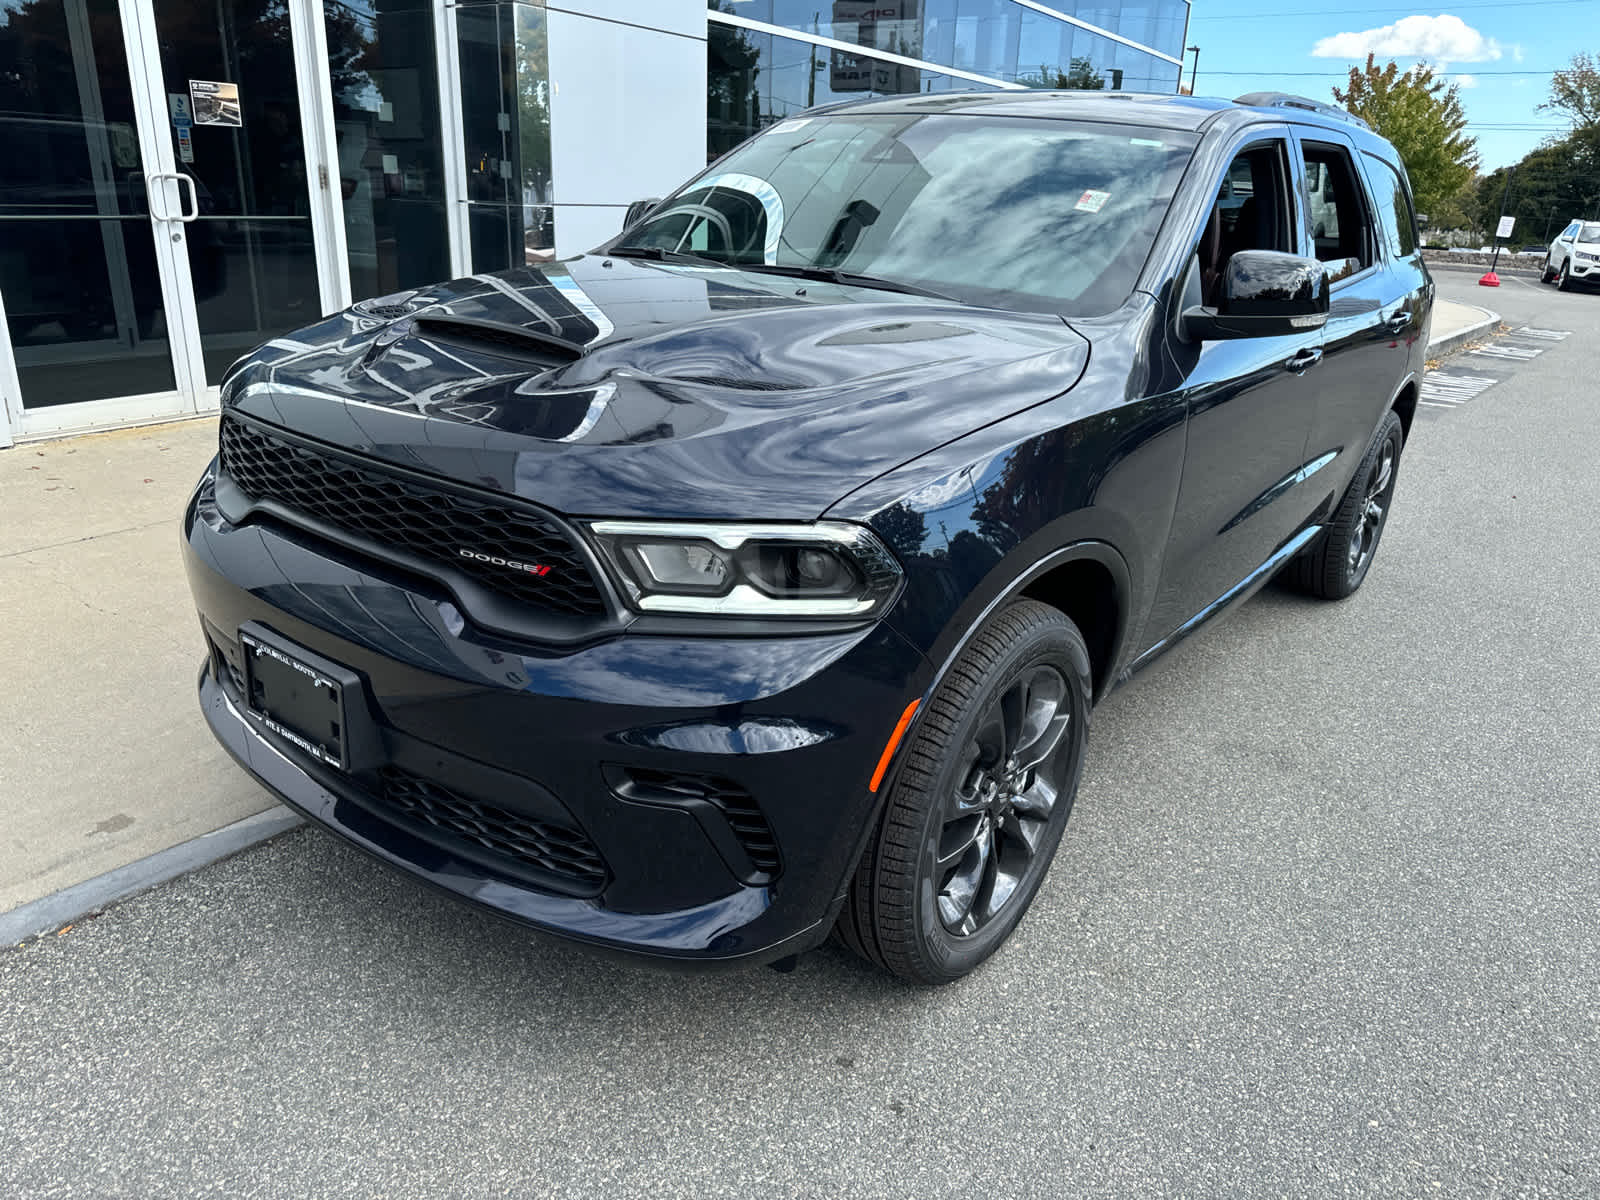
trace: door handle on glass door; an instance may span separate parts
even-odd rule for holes
[[[199,216],[199,210],[196,185],[192,176],[178,171],[172,176],[179,181],[180,189],[187,187],[190,205],[188,213],[184,213],[181,204],[181,190],[180,193],[180,216],[176,219],[186,224],[192,222]]]
[[[165,193],[165,180],[173,177],[170,173],[150,172],[143,177],[146,195],[147,208],[152,219],[160,221],[169,221],[173,219],[166,214],[164,203],[158,204],[157,199],[158,192],[164,199]]]
[[[1318,363],[1323,356],[1323,350],[1319,348],[1306,348],[1299,351],[1285,363],[1286,368],[1295,373],[1301,373]]]

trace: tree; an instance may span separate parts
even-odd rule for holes
[[[1471,180],[1478,162],[1475,140],[1464,133],[1467,121],[1459,101],[1458,87],[1436,78],[1432,68],[1422,63],[1402,73],[1393,60],[1380,69],[1370,53],[1363,68],[1350,68],[1347,88],[1333,87],[1333,98],[1395,145],[1409,173],[1419,211],[1431,214],[1434,208],[1454,196]]]
[[[1574,55],[1569,68],[1555,72],[1552,81],[1549,101],[1538,106],[1541,111],[1551,110],[1563,113],[1572,120],[1576,131],[1600,128],[1600,59],[1583,52]]]
[[[1060,68],[1041,65],[1037,72],[1017,76],[1016,82],[1032,88],[1059,90],[1102,90],[1106,87],[1103,75],[1095,68],[1091,59],[1087,57],[1076,57],[1071,60],[1068,71],[1062,72]]]

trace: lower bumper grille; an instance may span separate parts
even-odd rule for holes
[[[707,800],[720,809],[735,837],[758,871],[770,876],[778,875],[780,857],[770,825],[752,795],[736,782],[720,777],[629,766],[625,773],[636,794],[652,795],[669,800],[690,798]]]
[[[373,798],[412,822],[430,827],[481,852],[485,851],[571,882],[578,891],[597,893],[607,881],[607,869],[596,847],[582,831],[551,824],[495,805],[472,799],[390,764],[376,771],[377,785]]]

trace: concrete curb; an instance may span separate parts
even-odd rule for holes
[[[1426,358],[1431,359],[1443,357],[1484,336],[1500,324],[1501,319],[1499,313],[1474,305],[1462,305],[1476,310],[1484,314],[1483,319],[1464,328],[1430,341],[1426,350]]]
[[[280,805],[271,809],[134,862],[0,914],[0,948],[11,947],[34,935],[52,930],[150,888],[213,863],[304,824],[303,818]]]

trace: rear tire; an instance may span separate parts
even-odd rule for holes
[[[1361,586],[1375,556],[1392,505],[1403,441],[1403,428],[1398,416],[1392,409],[1386,413],[1327,530],[1293,562],[1285,573],[1286,581],[1296,589],[1323,599],[1336,600],[1348,597]]]
[[[1092,693],[1088,650],[1075,624],[1058,610],[1030,599],[1006,604],[973,636],[921,712],[876,831],[860,863],[836,927],[839,939],[864,958],[907,980],[925,984],[949,983],[972,971],[1004,943],[1029,907],[1046,874],[1069,816],[1080,776]]]

